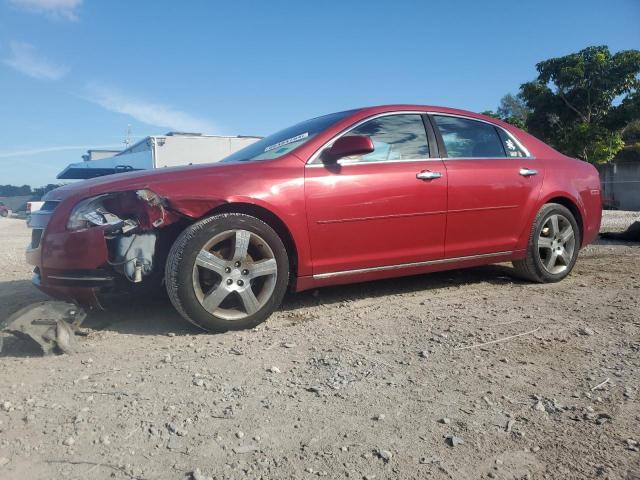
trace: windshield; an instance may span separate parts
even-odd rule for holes
[[[350,110],[326,115],[318,117],[302,122],[271,135],[236,152],[222,160],[222,162],[251,161],[275,159],[289,152],[303,144],[332,125],[352,114],[355,110]]]

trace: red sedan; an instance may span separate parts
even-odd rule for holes
[[[590,243],[598,233],[601,217],[601,195],[598,173],[592,165],[565,156],[530,135],[510,125],[482,115],[454,109],[412,105],[395,105],[358,109],[318,117],[287,128],[248,147],[215,164],[119,174],[65,186],[49,193],[43,208],[32,216],[33,236],[26,258],[35,266],[34,281],[47,294],[91,306],[103,306],[111,297],[121,298],[165,285],[172,303],[184,318],[205,329],[220,331],[252,327],[265,320],[280,303],[287,289],[298,290],[508,261],[512,261],[519,275],[534,282],[558,282],[573,269],[580,248]]]

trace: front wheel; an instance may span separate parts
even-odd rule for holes
[[[203,329],[220,332],[254,327],[265,320],[280,304],[288,286],[289,266],[287,251],[280,237],[269,225],[254,217],[244,214],[226,213],[209,217],[187,228],[177,239],[168,255],[165,277],[168,294],[174,306],[183,317]]]
[[[568,276],[575,264],[581,243],[579,227],[571,211],[562,205],[553,203],[544,205],[540,210],[532,226],[525,259],[513,261],[516,272],[525,279],[539,283],[556,282]]]

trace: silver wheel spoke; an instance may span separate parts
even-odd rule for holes
[[[575,233],[570,221],[568,218],[561,214],[551,214],[544,223],[544,227],[538,237],[538,246],[537,253],[543,268],[552,275],[558,275],[564,273],[570,268],[576,247]]]
[[[559,226],[558,217],[557,215],[554,215],[549,218],[550,224],[550,228],[551,234],[552,236],[557,234],[559,230]]]
[[[251,289],[251,287],[247,287],[247,288],[238,292],[246,311],[249,316],[259,310],[260,306],[260,303]]]
[[[538,247],[548,249],[552,248],[552,242],[551,238],[547,237],[544,237],[540,236],[538,240]]]
[[[268,259],[266,260],[258,261],[249,266],[249,278],[251,279],[263,276],[276,274],[277,270],[277,264],[275,259]]]
[[[202,302],[204,308],[213,313],[217,309],[224,299],[228,296],[230,292],[221,284],[217,288],[205,296]]]
[[[235,233],[235,241],[234,260],[243,260],[247,255],[249,245],[251,236],[250,232],[245,230],[237,230]]]
[[[241,320],[256,313],[268,303],[274,293],[278,278],[278,267],[272,247],[259,234],[243,229],[228,229],[214,235],[203,245],[197,255],[192,268],[193,290],[202,307],[215,318],[231,321]]]
[[[564,244],[574,237],[574,232],[571,226],[567,226],[559,233],[560,241]]]
[[[223,259],[205,250],[201,250],[198,254],[196,260],[196,265],[213,271],[223,276],[226,263]]]

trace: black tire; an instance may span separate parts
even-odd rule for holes
[[[8,211],[4,210],[0,210],[0,217],[7,217],[8,215]]]
[[[182,232],[173,245],[168,255],[165,272],[165,283],[170,300],[178,312],[188,321],[205,330],[220,332],[252,328],[266,320],[280,304],[286,292],[289,281],[289,266],[288,253],[279,235],[268,225],[255,217],[238,213],[223,213],[206,218],[192,225]],[[275,286],[270,297],[256,312],[243,318],[230,320],[216,316],[205,309],[197,297],[193,280],[193,270],[197,255],[208,241],[216,236],[230,230],[245,230],[258,235],[266,242],[273,253],[277,266]]]
[[[547,203],[539,211],[531,228],[525,259],[513,261],[513,263],[516,273],[520,278],[537,283],[548,283],[557,282],[563,279],[570,274],[575,264],[579,251],[581,243],[581,233],[579,227],[575,218],[571,211],[562,205],[554,203]],[[556,273],[550,272],[544,267],[538,246],[539,237],[545,224],[553,215],[560,215],[567,219],[573,229],[575,240],[575,245],[572,252],[571,259],[562,272]]]

